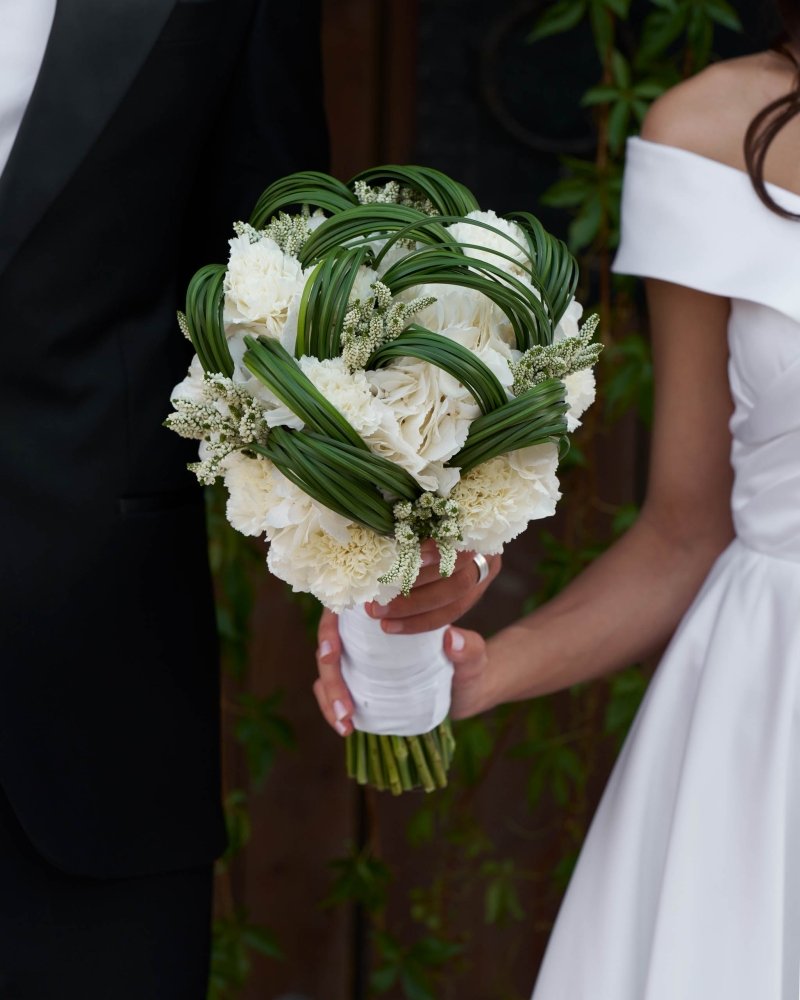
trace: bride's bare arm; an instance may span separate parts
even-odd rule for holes
[[[730,502],[732,480],[728,423],[732,409],[726,369],[729,300],[653,279],[647,283],[656,377],[656,407],[647,498],[636,524],[556,598],[494,637],[486,646],[476,634],[452,629],[447,645],[457,668],[454,689],[455,717],[475,714],[499,703],[541,695],[621,668],[658,649],[668,639],[693,599],[713,562],[732,537]]]

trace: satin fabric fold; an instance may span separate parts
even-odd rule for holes
[[[800,279],[800,225],[771,214],[758,200],[745,173],[686,151],[635,139],[629,143],[623,200],[623,239],[614,270],[668,281],[731,298],[729,382],[736,409],[730,423],[735,477],[731,502],[737,537],[717,561],[663,656],[601,801],[556,924],[533,995],[538,1000],[797,1000],[800,965]],[[800,211],[800,196],[774,188],[779,200]]]

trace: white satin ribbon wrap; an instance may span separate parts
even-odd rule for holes
[[[436,728],[448,716],[453,668],[444,654],[442,645],[445,628],[414,635],[391,635],[381,631],[380,622],[369,617],[362,606],[342,612],[339,617],[339,627],[343,648],[342,673],[357,709],[351,718],[356,729],[377,735],[411,736],[424,734]]]

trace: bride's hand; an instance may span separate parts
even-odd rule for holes
[[[467,718],[480,713],[492,707],[494,703],[490,691],[490,666],[486,642],[478,632],[452,628],[445,633],[444,652],[453,664],[454,670],[450,716],[454,719]]]
[[[460,553],[453,574],[444,579],[438,573],[438,557],[433,543],[424,543],[423,548],[424,563],[414,587],[408,597],[398,597],[384,607],[376,604],[367,605],[368,614],[382,621],[383,630],[391,634],[413,634],[431,630],[447,625],[461,617],[477,603],[500,570],[501,556],[486,556],[488,575],[481,581],[472,553]],[[345,736],[352,731],[351,717],[355,709],[340,671],[341,644],[339,637],[337,615],[324,610],[318,630],[317,664],[319,676],[314,685],[314,692],[323,716],[340,735]],[[470,652],[471,642],[464,651]],[[464,631],[465,636],[473,635]]]

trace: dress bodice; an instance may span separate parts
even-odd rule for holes
[[[758,199],[745,172],[685,150],[636,138],[629,140],[623,196],[623,239],[613,267],[617,272],[661,279],[732,299],[728,333],[730,386],[735,408],[730,424],[733,440],[731,457],[735,475],[732,508],[737,535],[745,545],[771,556],[800,562],[800,224],[769,211]],[[800,212],[800,195],[768,184],[774,198],[793,212]]]

